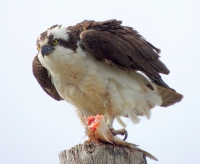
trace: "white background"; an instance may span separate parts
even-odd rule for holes
[[[53,0],[22,0],[20,1],[10,0],[0,2],[0,164],[54,164],[59,163],[58,153],[64,149],[68,149],[77,144],[82,143],[85,139],[84,130],[75,114],[71,105],[65,102],[57,102],[46,94],[39,86],[32,74],[32,61],[37,52],[36,45],[36,40],[39,34],[54,24],[61,24],[65,26],[73,25],[86,19],[91,20],[102,21],[115,18],[123,21],[123,25],[127,25],[133,27],[151,43],[162,50],[161,59],[167,66],[171,72],[168,76],[163,75],[163,79],[173,88],[184,95],[183,101],[173,106],[166,108],[156,107],[152,112],[151,120],[143,118],[140,124],[133,125],[130,120],[125,121],[128,125],[129,136],[128,141],[138,144],[143,149],[150,152],[158,158],[160,164],[195,164],[199,163],[200,144],[200,110],[199,106],[200,100],[199,94],[200,88],[200,80],[199,76],[200,68],[200,9],[200,1],[196,0],[170,0],[166,1],[162,0],[151,0],[113,1],[103,0],[99,1],[79,0]],[[148,159],[149,164],[158,163]],[[120,127],[115,125],[116,128]]]

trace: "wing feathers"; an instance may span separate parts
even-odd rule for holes
[[[51,81],[50,77],[48,75],[47,69],[41,65],[41,64],[37,56],[35,56],[35,57],[32,64],[33,74],[44,91],[50,96],[56,100],[63,100],[59,95]]]
[[[109,20],[104,22],[95,22],[89,21],[89,23],[86,21],[82,22],[82,26],[84,27],[85,31],[81,32],[80,35],[82,47],[87,51],[96,57],[98,60],[105,61],[109,60],[114,64],[122,68],[129,70],[137,70],[141,71],[147,75],[147,76],[152,77],[157,80],[157,84],[159,84],[160,78],[159,73],[166,74],[170,73],[165,65],[159,59],[159,54],[160,50],[147,41],[135,30],[130,27],[124,26],[121,25],[122,21],[113,20]],[[163,86],[167,88],[167,85]]]

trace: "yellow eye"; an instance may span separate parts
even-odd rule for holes
[[[55,41],[54,39],[52,43],[55,45],[59,44],[58,43],[58,40],[55,39]]]
[[[38,52],[40,50],[40,46],[38,44],[37,48]]]

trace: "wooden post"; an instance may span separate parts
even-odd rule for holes
[[[80,144],[75,146],[68,150],[64,150],[60,152],[59,156],[60,160],[60,164],[147,164],[146,157],[140,151],[132,149],[128,147],[112,145],[113,144],[98,142],[90,141],[85,141],[84,144]]]

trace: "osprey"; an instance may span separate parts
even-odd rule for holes
[[[150,110],[156,106],[166,107],[172,105],[182,100],[183,96],[167,85],[161,78],[160,74],[169,74],[169,70],[159,59],[159,54],[160,50],[143,38],[137,31],[132,28],[127,26],[123,26],[121,21],[114,20],[110,20],[102,22],[98,22],[86,20],[73,26],[63,27],[60,25],[55,25],[49,28],[38,37],[37,42],[37,46],[38,52],[33,61],[33,74],[44,91],[50,96],[56,100],[64,100],[72,104],[76,107],[76,111],[83,125],[87,128],[86,117],[99,114],[105,116],[107,124],[114,135],[119,134],[126,134],[126,130],[118,131],[113,129],[113,122],[115,118],[125,127],[125,125],[119,117],[122,116],[130,118],[133,123],[139,123],[139,116],[145,116],[150,119]]]

